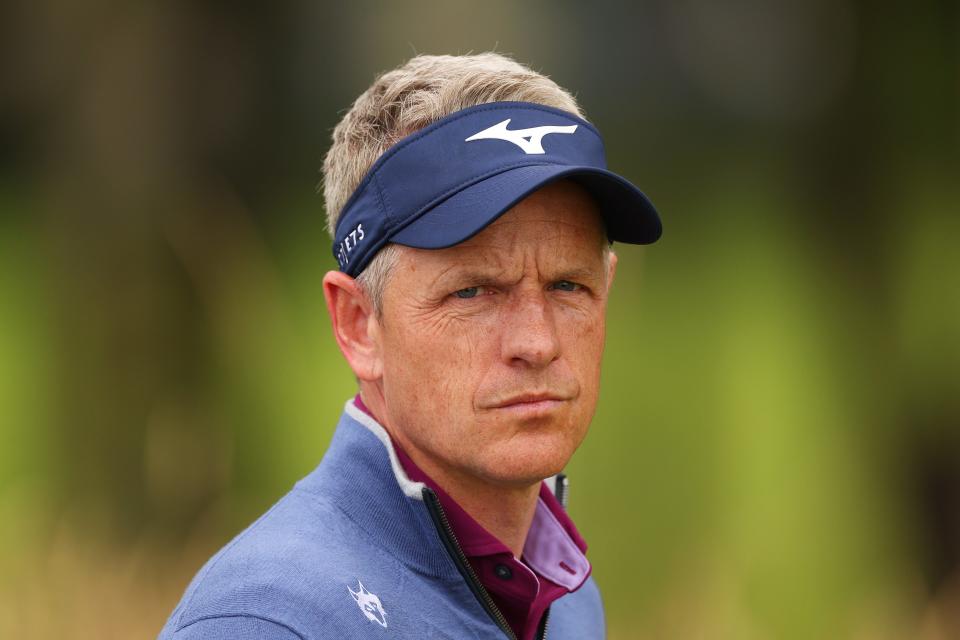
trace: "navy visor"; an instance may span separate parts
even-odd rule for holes
[[[346,204],[337,225],[333,252],[342,271],[356,277],[384,245],[390,242],[418,248],[435,249],[453,246],[476,234],[532,192],[557,179],[569,178],[583,185],[597,201],[610,241],[649,245],[661,236],[661,223],[655,208],[640,190],[624,178],[607,170],[603,142],[598,131],[589,123],[565,111],[533,103],[517,102],[495,102],[460,110],[399,141],[377,160]]]

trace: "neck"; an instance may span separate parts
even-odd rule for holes
[[[414,457],[419,452],[407,452],[415,464],[434,480],[451,498],[485,529],[511,550],[515,557],[520,558],[534,517],[539,493],[540,482],[517,487],[496,485],[476,479],[459,477],[448,473],[440,466],[432,465],[429,459]]]
[[[528,485],[509,485],[495,484],[476,477],[454,471],[424,455],[385,421],[386,411],[382,394],[376,386],[361,384],[361,399],[366,407],[416,465],[435,482],[463,509],[478,523],[510,549],[516,558],[520,558],[535,513],[540,487],[539,481]]]

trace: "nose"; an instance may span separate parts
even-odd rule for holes
[[[514,298],[507,306],[501,319],[501,347],[503,360],[513,366],[519,365],[535,368],[543,368],[560,355],[561,348],[554,315],[544,291],[515,292]]]

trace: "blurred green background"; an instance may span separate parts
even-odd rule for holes
[[[960,637],[960,15],[956,2],[869,3],[864,0],[577,2],[149,2],[33,0],[5,7],[0,18],[0,586],[0,638],[153,638],[201,563],[318,464],[354,382],[331,337],[319,281],[333,263],[317,183],[331,128],[372,77],[418,53],[508,52],[573,91],[606,138],[610,165],[642,186],[663,214],[664,238],[649,248],[623,247],[613,298],[601,401],[590,436],[570,465],[572,514],[586,538],[607,608],[611,639],[943,639]]]

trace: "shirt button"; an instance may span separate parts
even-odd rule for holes
[[[508,580],[512,579],[512,570],[507,566],[503,564],[497,564],[494,569],[495,575],[499,578],[503,580]]]

